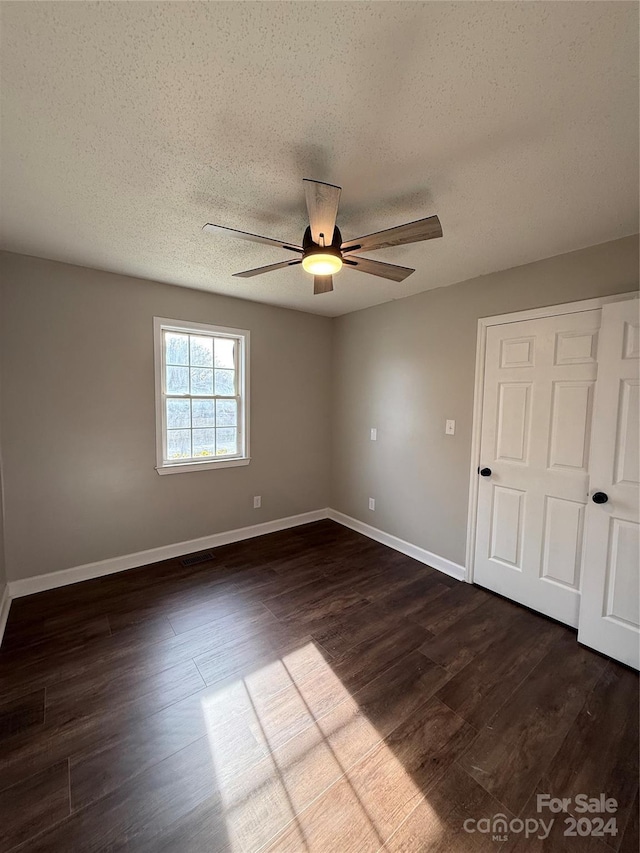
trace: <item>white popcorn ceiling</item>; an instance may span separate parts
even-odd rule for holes
[[[3,2],[2,13],[2,247],[8,250],[328,315],[340,314],[634,233],[638,230],[638,4],[627,2],[479,2],[117,3]],[[438,213],[445,238],[371,253],[374,258],[417,268],[403,284],[345,270],[335,277],[335,292],[314,297],[311,278],[299,266],[248,280],[232,279],[232,273],[285,259],[283,250],[201,233],[202,224],[212,222],[298,243],[307,224],[302,179],[308,177],[343,186],[338,223],[345,239]]]

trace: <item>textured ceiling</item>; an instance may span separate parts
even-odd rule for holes
[[[629,2],[449,2],[147,3],[2,2],[1,247],[14,251],[330,315],[335,315],[634,233],[638,230],[638,4]],[[372,253],[372,257],[417,268],[401,285],[348,270],[336,277],[334,293],[312,296],[312,280],[298,267],[248,280],[233,279],[231,273],[285,259],[282,250],[201,233],[207,221],[299,243],[306,223],[302,180],[305,176],[343,186],[338,224],[345,239],[437,213],[444,229],[444,239]]]

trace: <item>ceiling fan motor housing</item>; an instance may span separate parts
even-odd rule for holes
[[[303,248],[303,257],[319,253],[324,254],[333,254],[341,258],[341,253],[340,248],[342,244],[342,239],[340,231],[336,225],[331,242],[326,241],[324,246],[314,243],[311,233],[311,228],[308,226],[305,231],[302,244]]]

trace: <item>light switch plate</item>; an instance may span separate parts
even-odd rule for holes
[[[377,439],[377,428],[371,428],[370,433],[370,437],[371,441],[376,441]]]
[[[446,422],[445,430],[445,434],[450,435],[455,435],[455,420],[449,419]]]

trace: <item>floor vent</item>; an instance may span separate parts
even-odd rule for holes
[[[185,557],[180,561],[183,566],[187,567],[210,561],[215,558],[212,552],[204,552],[191,556]]]

